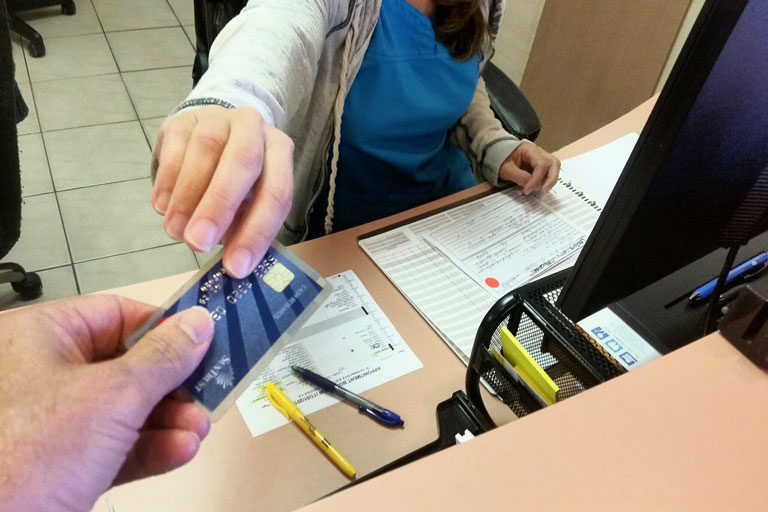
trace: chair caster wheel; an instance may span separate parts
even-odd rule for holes
[[[62,14],[70,16],[76,14],[76,6],[74,2],[75,1],[70,1],[62,3],[61,8]]]
[[[38,298],[42,295],[42,283],[40,278],[36,273],[28,272],[22,281],[11,283],[14,291],[21,295],[24,300],[30,300]]]
[[[40,43],[40,44],[30,42],[27,46],[28,51],[31,57],[36,58],[44,56],[46,52],[44,44]]]

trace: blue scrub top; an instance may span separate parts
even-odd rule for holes
[[[383,0],[378,21],[359,71],[346,98],[342,117],[334,221],[334,232],[383,217],[472,186],[475,182],[468,159],[461,150],[447,143],[447,132],[466,111],[475,92],[479,75],[479,55],[461,63],[451,57],[447,48],[436,40],[431,20],[404,0]],[[310,235],[321,235],[327,204],[328,186],[313,208]]]

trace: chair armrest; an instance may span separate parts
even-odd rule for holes
[[[540,120],[533,107],[516,84],[497,67],[489,61],[482,75],[485,82],[492,109],[504,128],[509,132],[519,138],[534,141],[541,130]]]

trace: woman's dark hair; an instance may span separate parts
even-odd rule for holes
[[[489,30],[487,22],[480,7],[480,0],[435,0],[436,6],[434,14],[434,28],[437,40],[446,46],[454,59],[462,61],[469,59],[479,51],[489,35]]]

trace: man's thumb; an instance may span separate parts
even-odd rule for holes
[[[185,380],[199,364],[206,352],[214,333],[214,322],[206,309],[198,305],[169,317],[155,328],[147,332],[123,357],[125,362],[131,366],[135,375],[141,382],[137,383],[145,390],[145,396],[151,400],[153,406]]]

